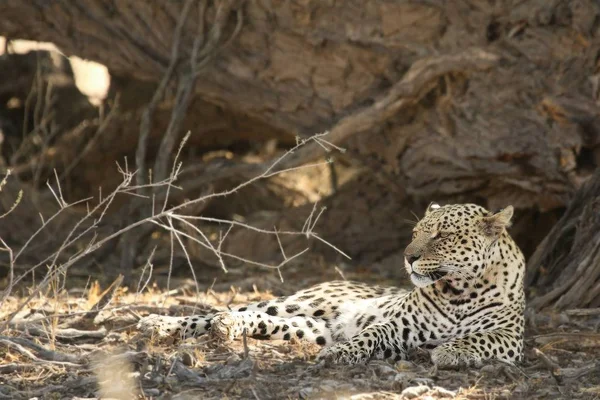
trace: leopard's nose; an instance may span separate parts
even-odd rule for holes
[[[412,266],[412,264],[420,258],[420,255],[405,255],[407,261],[410,266]]]

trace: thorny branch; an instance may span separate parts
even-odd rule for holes
[[[0,327],[0,331],[4,330],[18,312],[53,281],[57,277],[65,274],[70,267],[97,250],[110,241],[140,226],[150,223],[154,224],[168,231],[183,249],[193,275],[194,270],[181,237],[185,237],[211,251],[219,258],[223,269],[227,272],[226,259],[233,259],[254,265],[277,270],[281,278],[281,268],[306,252],[308,248],[289,257],[282,251],[282,261],[274,266],[242,258],[222,250],[222,246],[231,227],[238,226],[269,235],[304,235],[307,239],[314,238],[328,245],[342,254],[348,256],[313,231],[323,209],[318,214],[315,207],[302,231],[298,232],[260,229],[238,222],[191,216],[180,213],[184,208],[213,199],[226,197],[260,180],[268,178],[287,170],[278,168],[282,161],[289,155],[303,146],[316,140],[321,140],[327,132],[300,141],[292,148],[280,156],[262,173],[230,189],[201,196],[138,220],[101,238],[97,233],[97,229],[104,218],[108,209],[118,194],[129,194],[138,195],[140,189],[159,186],[173,186],[181,171],[178,158],[175,159],[171,177],[163,181],[146,185],[132,185],[135,173],[128,170],[127,165],[123,168],[118,167],[123,179],[120,185],[107,196],[101,197],[98,203],[85,214],[73,227],[56,251],[42,260],[15,279],[13,286],[27,275],[43,265],[47,266],[48,272],[37,286],[33,289],[29,295],[4,322]],[[225,235],[221,235],[217,244],[213,244],[203,232],[191,222],[198,220],[228,224],[228,230]],[[57,215],[75,204],[68,204],[62,197],[58,178],[54,192],[60,209],[52,216],[46,219],[41,226],[17,253],[13,259],[15,263],[36,235],[43,231]],[[191,231],[196,233],[197,237],[178,229],[175,225],[174,221],[195,228]],[[60,257],[66,250],[78,248],[65,262],[59,262]],[[80,245],[82,238],[90,236],[90,240],[82,249],[75,246]],[[87,226],[83,226],[87,221],[92,222]],[[179,157],[180,151],[175,156]]]
[[[168,171],[174,148],[181,131],[181,127],[194,94],[197,78],[222,49],[226,47],[237,35],[241,29],[242,17],[240,3],[232,0],[215,2],[216,13],[209,32],[205,33],[205,20],[208,1],[198,2],[197,31],[187,62],[180,61],[180,54],[184,50],[181,45],[183,28],[192,10],[193,0],[187,0],[181,12],[174,34],[169,64],[158,87],[143,114],[140,126],[140,134],[136,154],[136,161],[138,173],[136,177],[138,186],[153,181],[161,181],[169,178]],[[177,77],[177,86],[174,104],[166,131],[164,133],[151,172],[146,169],[147,141],[150,134],[152,115],[165,94],[167,87]],[[121,240],[121,266],[124,270],[127,282],[137,253],[137,238],[146,236],[150,231],[142,229],[142,232],[128,232]],[[237,25],[228,40],[222,36],[231,13],[237,6]],[[164,186],[155,186],[151,191],[146,193],[165,198],[162,212],[166,209],[171,185],[166,185],[166,193],[163,192]],[[146,214],[148,207],[142,208],[140,202],[131,202],[128,215],[133,215],[134,219]],[[174,169],[178,167],[174,164],[170,177],[174,179]],[[152,207],[152,213],[156,212]]]

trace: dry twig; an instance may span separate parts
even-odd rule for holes
[[[57,277],[65,274],[71,266],[77,263],[109,242],[138,227],[150,223],[161,227],[171,233],[183,249],[193,274],[195,274],[181,237],[185,237],[212,251],[222,263],[222,267],[226,270],[226,258],[240,261],[265,268],[271,268],[280,272],[282,267],[308,251],[308,248],[290,256],[282,254],[283,259],[279,264],[271,265],[242,258],[222,250],[222,244],[228,235],[222,235],[218,244],[214,245],[202,231],[189,222],[198,218],[181,214],[182,210],[193,205],[228,196],[262,179],[266,179],[284,171],[278,167],[287,156],[315,140],[320,140],[328,133],[323,133],[301,141],[277,159],[260,174],[230,189],[219,192],[207,194],[138,220],[102,237],[98,236],[98,229],[115,197],[120,194],[138,194],[140,188],[147,187],[171,186],[180,174],[180,167],[174,168],[170,178],[140,187],[131,184],[135,174],[129,171],[125,163],[125,168],[118,167],[123,179],[120,185],[107,196],[100,198],[96,206],[90,209],[71,229],[57,250],[31,267],[23,274],[15,279],[14,285],[42,265],[47,265],[49,271],[38,285],[0,327],[0,331],[5,329],[15,315]],[[263,230],[233,221],[203,219],[207,221],[227,223],[229,229],[234,225],[258,231],[270,235],[303,235],[308,239],[317,239],[349,258],[345,253],[319,236],[314,230],[323,209],[317,213],[315,208],[309,217],[302,232],[290,232],[275,230]],[[38,234],[46,229],[49,223],[65,210],[78,203],[68,204],[62,197],[59,179],[56,180],[57,190],[53,191],[60,209],[54,215],[44,220],[41,227],[28,239],[14,257],[14,264]],[[173,223],[174,220],[192,227],[198,238],[178,229]],[[78,249],[64,261],[60,259],[67,249]],[[82,249],[80,245],[85,238],[89,238]],[[196,292],[200,293],[196,280]],[[174,164],[179,163],[176,158]],[[305,168],[311,165],[296,168]]]
[[[558,364],[551,359],[541,351],[534,347],[534,353],[536,356],[543,364],[550,373],[555,380],[558,385],[563,385],[564,381],[561,368],[558,365]]]
[[[28,357],[34,361],[39,362],[44,361],[57,364],[64,366],[77,367],[81,367],[83,363],[81,359],[75,356],[50,350],[43,347],[25,338],[0,336],[0,343],[16,350],[20,353]]]

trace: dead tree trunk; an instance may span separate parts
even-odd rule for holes
[[[578,191],[561,219],[542,242],[529,261],[527,281],[531,294],[536,296],[530,303],[531,307],[538,309],[552,305],[559,309],[571,308],[600,307],[600,169],[597,169],[593,177]]]
[[[485,199],[493,206],[512,203],[518,207],[538,206],[544,210],[562,206],[597,162],[596,149],[600,140],[597,106],[599,37],[596,21],[600,11],[596,1],[505,2],[491,8],[487,1],[414,3],[399,1],[325,3],[316,0],[297,4],[284,1],[232,2],[228,20],[220,33],[227,38],[237,27],[241,33],[210,62],[199,77],[194,93],[208,101],[253,118],[288,134],[308,135],[334,127],[339,133],[338,139],[400,182],[408,194],[421,198],[467,195]],[[0,5],[0,35],[55,42],[66,54],[74,54],[105,63],[113,74],[158,82],[170,64],[177,25],[185,2],[152,2],[93,0],[81,2],[59,2],[7,0]],[[185,69],[203,22],[208,26],[217,19],[223,2],[193,1],[182,29],[176,66]],[[200,20],[200,9],[205,9],[205,20]]]

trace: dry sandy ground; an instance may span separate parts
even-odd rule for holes
[[[17,315],[15,322],[0,336],[0,399],[54,399],[87,398],[219,399],[223,398],[266,399],[435,399],[442,398],[475,399],[525,398],[530,399],[600,399],[600,310],[582,311],[575,310],[557,315],[545,314],[528,315],[526,361],[518,367],[497,363],[488,364],[482,368],[456,371],[435,371],[425,350],[417,351],[410,360],[394,364],[380,361],[358,366],[323,367],[314,362],[318,347],[304,342],[262,341],[253,340],[219,343],[203,338],[177,343],[162,342],[142,336],[135,330],[136,320],[149,313],[180,315],[204,309],[225,309],[227,305],[271,298],[271,293],[258,290],[228,290],[222,285],[197,295],[190,285],[180,284],[180,288],[166,293],[151,289],[140,295],[132,294],[121,288],[102,293],[97,285],[81,290],[64,291],[50,297],[38,297]],[[2,318],[17,308],[21,298],[9,297],[0,311]]]

